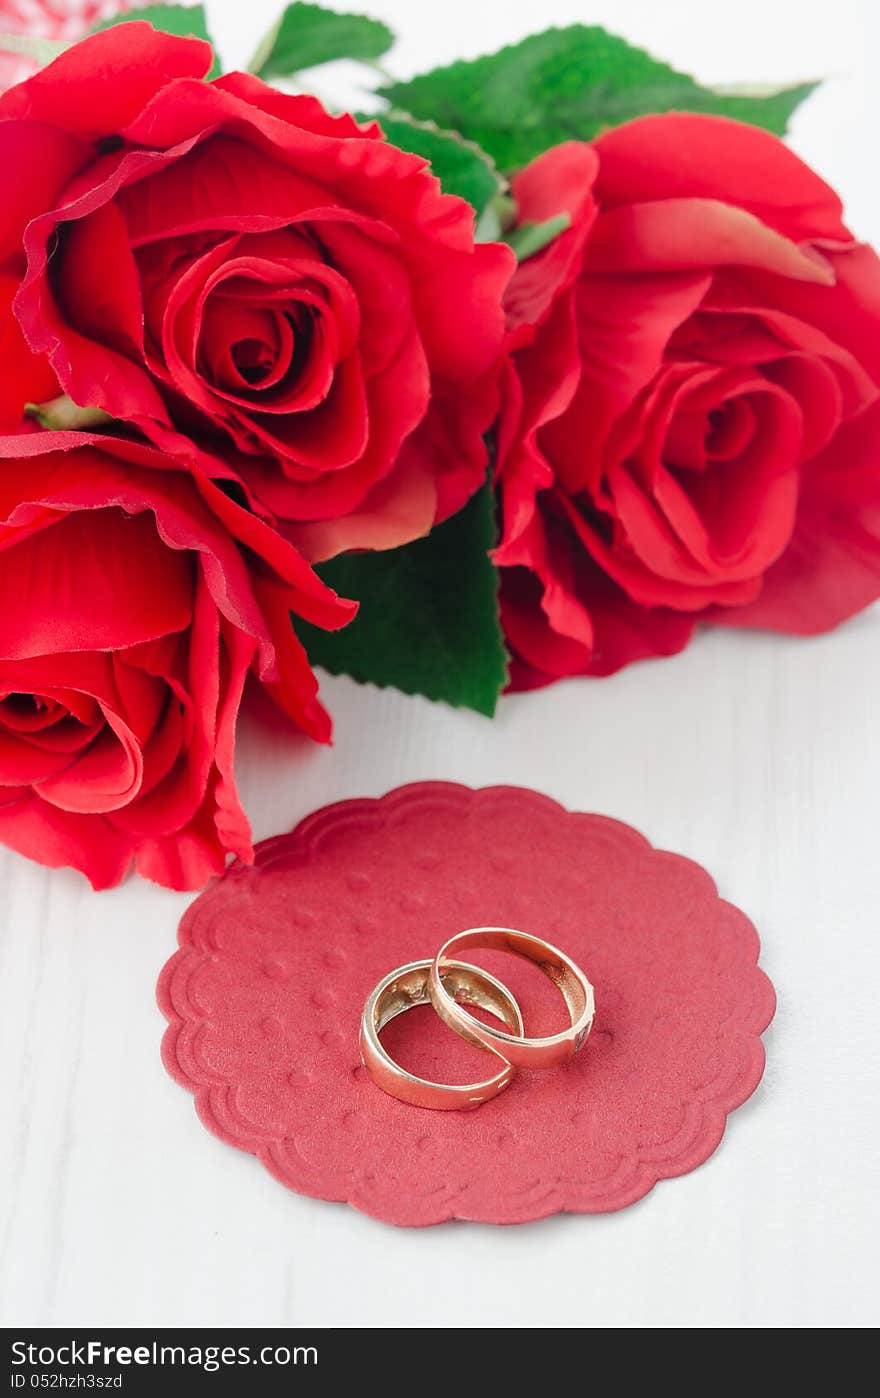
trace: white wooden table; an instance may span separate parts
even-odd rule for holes
[[[697,858],[756,923],[779,998],[763,1085],[733,1118],[718,1154],[692,1175],[660,1184],[646,1200],[616,1216],[558,1218],[508,1229],[461,1224],[406,1232],[283,1190],[252,1159],[217,1142],[197,1122],[190,1097],[166,1077],[157,1055],[163,1026],[153,991],[188,899],[136,882],[98,897],[73,872],[48,872],[3,851],[0,944],[0,1322],[9,1325],[352,1325],[664,1327],[851,1327],[876,1325],[877,1189],[880,1143],[876,1104],[880,923],[877,855],[880,805],[880,612],[876,609],[835,634],[809,642],[730,632],[702,634],[686,654],[599,682],[574,682],[503,701],[497,722],[338,679],[324,686],[339,734],[331,751],[245,726],[238,759],[242,792],[258,838],[279,831],[326,802],[425,778],[532,785],[574,808],[601,811],[637,825],[654,843]],[[602,20],[706,80],[792,80],[829,73],[832,79],[796,120],[792,143],[843,191],[857,232],[880,241],[880,208],[873,143],[880,101],[867,82],[880,57],[864,4],[764,3],[742,0],[725,12],[701,3],[546,2],[542,21]],[[447,0],[442,7],[361,0],[407,34],[394,65],[402,74],[519,37],[535,25],[533,4]],[[275,0],[221,1],[213,7],[216,33],[230,59],[245,62],[260,20],[269,23]]]

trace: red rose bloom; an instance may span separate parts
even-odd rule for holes
[[[317,684],[290,624],[290,611],[328,628],[344,624],[353,610],[325,587],[292,547],[198,471],[189,472],[153,447],[80,433],[36,433],[0,438],[0,839],[30,857],[52,866],[70,864],[84,871],[96,888],[119,882],[133,859],[138,872],[173,888],[196,888],[224,867],[227,853],[252,858],[249,827],[237,797],[233,773],[234,734],[243,685],[252,670],[291,716],[317,740],[329,739],[329,720],[316,698]]]
[[[461,506],[483,479],[486,459],[483,435],[495,415],[503,322],[500,300],[514,261],[506,247],[474,245],[471,206],[442,192],[424,161],[385,142],[376,123],[363,129],[349,116],[332,117],[310,96],[287,96],[240,72],[206,83],[212,56],[207,43],[158,34],[145,22],[133,22],[87,39],[0,100],[0,157],[7,181],[0,224],[0,268],[17,280],[13,312],[31,350],[46,357],[72,400],[136,425],[159,446],[180,451],[180,433],[234,466],[258,507],[291,525],[286,532],[315,559],[351,546],[387,547],[420,535]],[[14,431],[23,403],[4,389],[0,413]]]
[[[806,633],[828,629],[880,596],[880,264],[873,250],[852,240],[835,193],[776,138],[725,119],[677,114],[645,118],[612,130],[590,145],[571,143],[545,153],[514,180],[520,218],[537,221],[567,210],[572,226],[548,248],[519,267],[507,295],[511,353],[498,451],[504,527],[500,550],[504,624],[516,656],[514,684],[522,688],[571,674],[606,674],[639,657],[673,653],[689,642],[696,619]]]

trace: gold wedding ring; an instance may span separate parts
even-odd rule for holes
[[[391,972],[375,987],[365,1005],[360,1028],[360,1057],[378,1086],[390,1095],[410,1105],[441,1110],[467,1110],[481,1105],[505,1089],[518,1068],[543,1069],[558,1065],[577,1054],[588,1037],[594,1017],[594,991],[583,972],[564,952],[535,936],[510,928],[482,927],[459,932],[444,943],[433,960],[414,961]],[[381,1030],[395,1017],[418,1005],[432,1004],[439,1017],[465,1041],[494,1056],[502,1065],[492,1078],[465,1085],[437,1083],[413,1075],[394,1061],[381,1042]],[[519,1004],[504,984],[484,970],[455,959],[465,949],[502,951],[534,962],[560,991],[571,1021],[568,1029],[542,1038],[526,1038]],[[503,1027],[490,1025],[470,1012],[474,1007],[491,1013]]]
[[[541,1069],[556,1066],[572,1057],[579,1051],[590,1031],[595,1012],[593,988],[577,965],[561,951],[541,939],[514,929],[491,927],[482,927],[461,932],[449,939],[438,951],[431,968],[429,991],[433,1006],[444,1022],[473,1044],[499,1053],[516,1068]],[[443,982],[445,966],[451,956],[467,949],[497,950],[534,962],[560,991],[571,1019],[569,1028],[549,1037],[530,1038],[501,1031],[478,1020],[448,994]]]
[[[360,1047],[362,1060],[376,1083],[388,1094],[412,1105],[443,1110],[467,1110],[479,1106],[506,1088],[514,1074],[514,1068],[493,1048],[486,1049],[500,1064],[494,1076],[485,1080],[464,1085],[436,1083],[411,1074],[393,1060],[381,1042],[379,1033],[393,1018],[415,1007],[430,1003],[428,982],[433,962],[426,960],[407,964],[390,973],[375,987],[366,1004],[361,1022]],[[516,1000],[500,982],[483,970],[453,961],[446,961],[439,981],[453,1003],[482,1008],[498,1017],[514,1036],[523,1034],[523,1020]]]

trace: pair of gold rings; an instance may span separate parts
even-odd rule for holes
[[[470,1110],[493,1098],[507,1086],[518,1068],[541,1069],[558,1065],[577,1054],[589,1034],[595,1012],[593,987],[570,957],[543,940],[512,928],[482,927],[460,932],[446,941],[434,959],[413,962],[395,969],[380,981],[367,1000],[361,1021],[360,1046],[362,1061],[379,1087],[399,1100],[419,1107],[446,1110]],[[493,1077],[474,1083],[458,1085],[432,1082],[409,1073],[392,1059],[379,1038],[382,1029],[396,1016],[414,1007],[430,1003],[443,1021],[466,1041],[501,1060],[502,1066]],[[503,951],[534,962],[560,991],[571,1021],[569,1028],[545,1038],[526,1038],[519,1005],[505,985],[483,969],[455,959],[456,952],[479,949]],[[468,1005],[489,1012],[503,1023],[504,1030],[488,1025],[469,1012]]]

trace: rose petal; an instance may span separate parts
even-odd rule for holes
[[[410,279],[407,267],[396,246],[371,236],[370,230],[355,223],[332,220],[310,224],[311,231],[318,236],[332,264],[343,272],[357,299],[361,328],[359,349],[365,378],[369,379],[388,368],[398,356],[405,340],[411,335],[414,314]]]
[[[595,490],[601,480],[605,442],[614,423],[659,370],[671,335],[698,308],[712,281],[703,271],[639,277],[584,277],[577,286],[575,308],[581,381],[569,409],[542,430],[540,445],[553,464],[557,480],[573,495],[582,489]]]
[[[853,243],[847,248],[823,248],[823,254],[833,270],[835,280],[833,288],[803,283],[793,284],[751,272],[747,281],[731,276],[722,287],[725,303],[732,300],[747,304],[769,305],[773,312],[791,316],[811,326],[848,352],[876,383],[880,385],[880,338],[875,331],[880,318],[880,260],[874,250],[866,245]]]
[[[144,368],[129,357],[76,332],[61,315],[47,271],[59,237],[59,226],[91,215],[108,203],[126,182],[145,177],[151,170],[185,154],[185,149],[160,152],[122,149],[120,153],[101,158],[68,184],[58,207],[33,217],[23,236],[28,268],[15,299],[15,311],[31,349],[47,354],[64,389],[76,402],[101,408],[119,419],[136,421],[168,421],[162,398]]]
[[[748,605],[734,609],[714,608],[706,616],[715,624],[750,626],[807,635],[831,629],[880,597],[880,404],[845,424],[823,453],[805,471],[792,543],[767,573],[759,596]]]
[[[52,727],[36,735],[11,729],[7,722],[8,703],[3,703],[0,707],[0,786],[29,786],[62,770],[75,758],[77,752],[89,744],[100,729],[100,722],[90,726],[82,725],[69,716],[56,717]],[[19,682],[12,667],[4,664],[2,671],[4,685]],[[16,692],[28,696],[30,691],[24,689]],[[62,707],[62,716],[67,714]]]
[[[644,609],[631,602],[608,578],[586,560],[578,560],[578,593],[590,616],[593,640],[589,649],[555,631],[541,604],[541,587],[533,576],[521,568],[502,570],[501,607],[503,626],[515,652],[511,671],[511,690],[532,689],[570,675],[607,676],[635,661],[671,655],[685,648],[694,632],[693,618],[664,608]]]
[[[214,79],[213,86],[240,99],[249,105],[292,125],[325,135],[344,138],[354,137],[382,140],[382,130],[377,120],[359,122],[349,113],[330,114],[316,97],[302,93],[293,94],[282,92],[249,73],[235,71]]]
[[[21,424],[25,405],[30,402],[39,403],[51,400],[59,394],[58,381],[47,360],[43,356],[31,354],[12,311],[12,302],[17,290],[17,280],[0,274],[0,359],[3,365],[3,373],[0,377],[0,433],[15,432]]]
[[[339,201],[325,185],[287,166],[268,151],[221,133],[209,136],[180,157],[167,163],[149,178],[130,183],[120,191],[119,198],[133,248],[207,231],[257,233],[287,227],[303,213],[335,206]]]
[[[318,684],[304,650],[291,625],[288,599],[275,580],[264,576],[256,581],[260,604],[276,642],[277,669],[275,675],[263,678],[264,688],[279,707],[316,741],[329,743],[332,729],[329,716],[317,698]]]
[[[106,813],[128,804],[138,795],[143,773],[143,758],[141,750],[128,726],[119,715],[108,712],[106,726],[85,751],[63,771],[35,784],[36,793],[45,801],[64,810],[85,813]]]
[[[850,236],[841,219],[841,202],[836,193],[783,143],[766,131],[722,117],[681,113],[670,113],[637,119],[606,131],[594,143],[601,164],[595,191],[603,206],[682,198],[714,199],[743,208],[787,237],[798,240],[822,237],[846,238]]]
[[[317,117],[314,130],[303,124],[310,104],[299,105],[300,122],[292,126],[280,113],[285,105],[268,100],[262,108],[240,98],[222,84],[180,80],[160,91],[123,133],[132,144],[167,149],[225,128],[230,134],[246,142],[241,155],[256,147],[291,167],[299,178],[333,188],[329,203],[384,222],[393,207],[396,229],[407,229],[439,252],[444,248],[473,252],[473,210],[464,200],[445,194],[424,160],[375,137],[369,129],[352,138],[343,123],[328,134],[326,112],[311,106]],[[508,249],[483,245],[492,262],[500,257],[510,271],[514,260]],[[236,208],[247,207],[237,198]]]
[[[494,369],[482,379],[471,384],[466,395],[462,396],[461,386],[435,381],[428,410],[423,420],[402,446],[399,459],[409,465],[414,461],[433,470],[437,495],[435,523],[441,523],[459,511],[486,480],[489,457],[485,436],[498,413],[498,374]]]
[[[626,546],[661,576],[683,582],[699,582],[709,576],[720,583],[754,576],[774,560],[790,538],[797,498],[803,442],[803,415],[797,401],[775,384],[748,370],[702,370],[690,376],[682,364],[662,376],[671,380],[673,392],[655,391],[653,409],[633,416],[634,458],[609,465],[606,478],[609,504],[626,537]],[[705,453],[705,426],[711,414],[721,412],[726,405],[747,411],[746,432],[735,452],[716,462],[705,455],[699,470],[680,468],[674,457],[675,442],[670,430],[689,415],[700,427],[700,448]],[[649,450],[651,454],[644,470],[642,463]]]
[[[2,120],[5,105],[12,93],[6,93],[0,100],[0,166],[4,173],[4,192],[0,207],[0,264],[20,272],[24,265],[23,234],[31,219],[51,208],[70,177],[89,160],[90,149],[67,130],[55,128],[42,122],[27,120]]]
[[[260,450],[271,452],[315,475],[340,472],[361,462],[370,442],[370,418],[366,386],[358,354],[353,354],[337,366],[326,396],[308,411],[286,415],[255,412],[244,431]]]
[[[734,606],[754,599],[760,589],[760,576],[731,581],[716,578],[695,568],[657,511],[628,477],[628,473],[621,467],[616,485],[618,498],[626,491],[630,528],[637,522],[642,532],[649,534],[657,556],[649,554],[650,563],[646,562],[631,548],[624,550],[610,546],[595,524],[583,515],[567,497],[561,497],[561,502],[576,533],[593,560],[637,605],[645,607],[672,607],[680,610],[695,611],[715,601]]]
[[[810,243],[797,244],[781,235],[746,210],[718,201],[690,198],[664,199],[648,203],[635,203],[601,212],[596,221],[584,255],[589,273],[648,273],[734,266],[760,269],[780,277],[832,287],[835,274],[829,260]]]
[[[437,511],[437,489],[431,464],[419,454],[409,453],[399,457],[391,473],[371,488],[360,505],[345,513],[325,520],[283,525],[282,531],[310,562],[319,562],[351,550],[396,548],[426,535],[433,526]]]
[[[430,377],[420,340],[412,326],[394,363],[364,386],[365,400],[359,407],[362,423],[371,429],[361,453],[350,466],[334,469],[329,461],[323,475],[313,469],[310,480],[287,465],[283,475],[270,457],[256,458],[252,465],[243,467],[260,498],[281,518],[293,520],[300,524],[343,518],[359,508],[374,485],[388,476],[403,453],[422,455],[408,435],[422,423],[430,390]],[[488,414],[481,419],[479,451],[483,462],[474,475],[472,466],[473,454],[467,446],[453,448],[435,442],[431,459],[431,475],[440,478],[447,460],[463,471],[469,470],[472,492],[484,472],[485,454],[481,433],[488,425]],[[307,428],[311,438],[317,436],[317,425],[304,421],[291,427],[290,437],[298,456]],[[453,421],[466,420],[469,414],[463,410]],[[324,413],[329,414],[331,405],[329,399]],[[477,394],[478,405],[486,399]]]
[[[58,513],[56,524],[31,536],[10,551],[8,539],[0,573],[0,656],[14,658],[84,650],[112,650],[187,627],[191,616],[192,562],[184,553],[171,551],[159,540],[154,523],[144,514],[126,519],[118,508],[96,508],[66,515]]]
[[[0,118],[28,118],[53,124],[64,130],[91,137],[119,132],[140,113],[153,96],[180,78],[203,79],[214,62],[210,45],[196,38],[182,38],[161,33],[144,21],[134,21],[102,31],[72,46],[24,83],[12,88],[0,96]]]
[[[539,223],[565,212],[570,216],[570,226],[537,255],[528,259],[516,268],[505,297],[508,325],[512,328],[522,324],[537,325],[549,314],[556,297],[573,282],[580,269],[584,246],[598,212],[592,189],[600,166],[594,148],[582,142],[567,142],[545,152],[514,177],[511,189],[517,205],[517,221]]]
[[[563,413],[570,403],[581,377],[573,298],[565,294],[559,296],[534,344],[525,346],[511,359],[497,438],[497,456],[501,489],[503,527],[502,538],[493,555],[499,567],[519,562],[514,546],[534,517],[536,493],[554,484],[553,468],[537,442],[540,430]]]
[[[8,804],[0,804],[0,842],[28,858],[50,867],[72,866],[83,872],[96,890],[111,887],[123,879],[131,862],[132,850],[129,840],[112,826],[106,817],[76,814],[61,810],[30,794]]]
[[[440,247],[427,243],[419,246],[417,256],[410,255],[416,320],[433,370],[438,376],[454,384],[466,384],[495,368],[504,328],[504,319],[501,302],[516,263],[511,249],[499,244],[482,244],[444,255]]]
[[[184,830],[202,806],[208,788],[216,740],[216,726],[221,684],[220,625],[218,613],[204,583],[200,581],[197,587],[192,621],[182,674],[171,673],[167,678],[185,710],[188,719],[176,763],[164,780],[134,803],[115,811],[112,818],[119,828],[141,839],[172,835]]]
[[[128,241],[124,220],[116,205],[106,204],[85,218],[70,221],[64,228],[61,270],[56,285],[60,312],[71,328],[89,340],[97,341],[124,355],[139,357],[143,351],[143,309],[139,276]]]
[[[9,473],[16,459],[27,460],[31,493],[38,503],[60,511],[118,508],[136,515],[148,510],[155,514],[159,534],[170,549],[196,554],[217,606],[237,626],[260,641],[267,666],[271,668],[273,649],[251,587],[251,574],[237,544],[242,543],[289,584],[291,607],[312,622],[331,628],[344,625],[354,613],[355,605],[341,600],[317,576],[301,556],[269,526],[229,498],[221,488],[197,472],[190,477],[180,471],[180,461],[133,442],[81,433],[43,433],[33,436],[0,438],[0,460],[6,458]],[[26,507],[21,505],[9,517],[15,525]],[[2,519],[4,476],[0,469],[0,515]],[[125,471],[119,471],[119,462],[127,463]]]
[[[543,620],[552,632],[554,647],[558,646],[558,660],[564,654],[578,654],[581,662],[591,654],[595,640],[593,622],[589,610],[578,597],[576,577],[577,565],[571,532],[555,510],[535,511],[527,528],[508,552],[514,576],[522,566],[539,582],[540,589],[537,595],[531,587],[528,594],[538,599]],[[531,605],[521,619],[521,625],[531,628],[534,621]],[[548,492],[545,503],[554,503]],[[501,570],[506,577],[508,567]],[[518,596],[524,585],[520,582]]]

